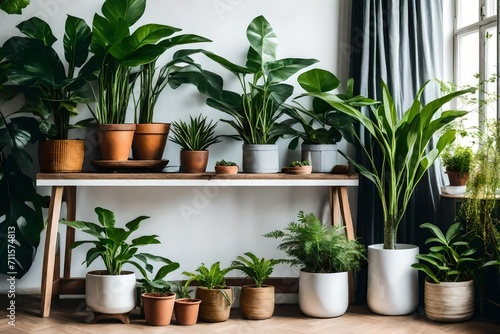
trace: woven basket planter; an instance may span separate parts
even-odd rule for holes
[[[228,320],[230,313],[231,306],[233,299],[233,293],[231,288],[219,289],[209,289],[201,287],[198,287],[196,291],[196,298],[202,301],[200,305],[199,314],[199,319],[203,321],[210,322],[222,322]],[[222,293],[226,293],[230,301],[229,306]]]
[[[38,145],[38,153],[40,169],[43,172],[81,172],[84,160],[84,140],[46,140],[44,141],[40,141]]]
[[[474,280],[462,282],[443,282],[439,284],[428,282],[426,279],[424,289],[424,303],[426,315],[431,320],[443,322],[458,322],[470,319],[474,313]]]
[[[261,320],[271,318],[274,312],[275,304],[274,286],[263,286],[262,287],[248,286],[243,286],[241,290],[240,299],[240,308],[243,318],[254,320]]]

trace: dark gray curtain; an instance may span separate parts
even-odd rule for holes
[[[410,106],[418,90],[425,82],[437,78],[442,80],[443,49],[443,33],[442,0],[353,0],[352,5],[351,50],[351,76],[355,81],[355,93],[381,100],[381,80],[386,82],[394,99],[398,111],[402,113]],[[436,223],[439,216],[439,171],[434,169],[429,171],[419,184],[398,231],[398,243],[409,243],[423,246],[424,237],[419,234],[419,224],[428,221]],[[378,195],[371,183],[364,178],[360,178],[360,185],[358,190],[357,234],[365,245],[383,242],[383,224]],[[364,302],[366,297],[366,272],[362,271],[358,274],[356,298],[357,302]],[[434,99],[440,95],[438,85],[430,82],[423,97],[424,102]],[[358,161],[363,158],[358,156]]]

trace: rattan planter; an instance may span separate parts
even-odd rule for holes
[[[474,280],[463,282],[443,282],[439,284],[428,282],[426,279],[424,289],[424,303],[426,315],[431,320],[443,322],[458,322],[470,319],[474,313]]]
[[[231,306],[233,299],[233,293],[231,288],[219,289],[209,289],[201,287],[198,287],[196,291],[196,298],[202,301],[200,305],[199,314],[199,319],[203,321],[210,322],[222,322],[228,320],[230,313]],[[223,296],[223,292],[225,292],[229,298],[230,303],[228,304],[226,300]]]
[[[241,290],[240,299],[240,304],[239,304],[242,316],[246,319],[257,320],[261,320],[271,318],[274,312],[275,304],[274,286],[267,286],[263,285],[262,287],[250,286],[243,286]]]
[[[43,172],[81,172],[84,161],[84,140],[46,140],[44,141],[40,141],[38,145],[38,153],[40,169]]]

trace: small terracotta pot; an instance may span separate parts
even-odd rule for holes
[[[99,146],[101,153],[101,160],[117,160],[121,161],[128,160],[132,144],[136,124],[102,124],[97,126],[100,134],[99,142]]]
[[[275,304],[274,286],[264,285],[262,287],[250,286],[243,286],[241,290],[240,299],[240,308],[243,318],[254,320],[261,320],[271,318],[274,312]]]
[[[147,324],[155,326],[164,326],[170,324],[173,312],[175,299],[176,295],[173,293],[143,293],[141,297],[143,302],[145,318]]]
[[[196,291],[196,298],[202,300],[199,311],[199,319],[203,321],[210,322],[221,322],[225,321],[229,319],[231,306],[233,299],[233,293],[231,288],[217,289],[209,289],[201,287],[198,287]],[[228,305],[226,297],[224,298],[224,293],[230,301]]]
[[[137,123],[132,145],[132,155],[135,160],[160,160],[162,159],[166,144],[170,127],[170,123],[153,123],[151,124],[138,124]]]
[[[41,172],[81,172],[84,160],[84,140],[46,140],[44,141],[40,141],[38,145],[38,155],[40,168]]]
[[[216,174],[237,174],[238,172],[239,167],[236,165],[234,166],[215,166],[215,170]]]
[[[469,176],[469,174],[470,173],[466,172],[446,171],[450,184],[450,186],[465,186]]]
[[[208,150],[200,151],[193,151],[181,150],[180,154],[181,168],[181,172],[186,173],[204,173],[206,169],[208,161],[208,156],[209,154]]]
[[[202,302],[200,299],[190,298],[183,298],[175,300],[175,304],[174,309],[176,322],[178,325],[182,325],[187,326],[196,324],[198,316],[200,304]]]

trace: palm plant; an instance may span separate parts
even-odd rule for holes
[[[242,256],[237,256],[236,260],[232,262],[231,267],[236,270],[240,270],[249,277],[254,280],[256,287],[261,287],[263,283],[272,273],[275,265],[281,263],[285,262],[285,260],[279,259],[267,259],[263,258],[259,259],[256,255],[251,252],[247,252]]]
[[[182,150],[191,151],[198,151],[207,150],[209,146],[221,142],[220,137],[221,136],[215,135],[215,129],[218,123],[218,122],[213,123],[213,121],[207,122],[207,117],[200,115],[194,119],[191,115],[189,123],[185,122],[181,120],[177,122],[172,122],[172,130],[173,136],[171,140],[182,147]]]
[[[220,262],[218,261],[214,263],[209,268],[202,263],[195,271],[197,273],[183,271],[183,275],[189,277],[189,281],[185,284],[188,285],[193,281],[198,282],[199,286],[203,287],[207,289],[222,289],[226,288],[225,275],[235,268],[229,267],[222,269],[220,267]],[[226,303],[226,307],[231,305],[231,300],[227,293],[223,290],[220,291]]]

